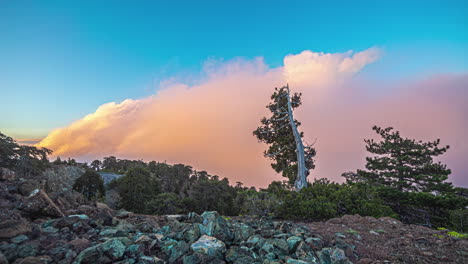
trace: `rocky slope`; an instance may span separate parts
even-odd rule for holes
[[[81,195],[61,187],[50,190],[33,189],[28,194],[25,188],[20,187],[30,179],[18,179],[9,172],[2,172],[0,180],[0,263],[154,263],[292,263],[468,263],[468,241],[451,238],[443,231],[432,230],[424,227],[405,225],[391,218],[376,219],[371,217],[347,216],[323,222],[304,223],[276,220],[264,218],[236,217],[232,219],[221,216],[216,212],[205,212],[201,215],[191,213],[187,215],[161,216],[138,215],[122,210],[112,210],[104,204],[87,202]]]

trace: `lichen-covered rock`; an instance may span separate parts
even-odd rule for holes
[[[342,249],[338,248],[323,248],[321,251],[317,252],[317,254],[319,258],[321,263],[326,264],[352,264],[352,262],[346,257],[344,252]]]
[[[289,254],[289,248],[287,243],[286,240],[282,239],[267,239],[261,248],[260,253],[266,255],[270,253],[269,257],[273,255],[270,254],[274,254],[275,258],[281,258]]]
[[[224,242],[214,237],[208,236],[206,235],[202,235],[196,242],[191,245],[191,249],[195,252],[203,254],[210,256],[217,257],[221,258],[226,251],[226,246]]]
[[[200,231],[202,235],[212,236],[226,242],[233,240],[233,234],[229,229],[227,221],[222,217],[215,211],[205,211],[201,216],[203,220],[202,224],[199,224]]]

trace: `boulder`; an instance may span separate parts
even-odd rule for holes
[[[5,168],[1,167],[3,168],[0,168],[0,180],[14,181],[16,178],[16,173],[13,171],[9,169]]]
[[[273,254],[278,258],[280,258],[289,254],[289,247],[285,239],[267,239],[261,248],[260,253],[264,255],[266,255],[270,253],[272,253],[268,256],[272,256],[271,254]]]
[[[317,252],[318,258],[320,259],[320,263],[329,264],[352,264],[352,262],[346,257],[344,252],[342,249],[336,248],[323,248],[322,250]]]
[[[191,249],[195,252],[203,254],[210,256],[217,257],[221,258],[226,251],[226,246],[224,242],[214,237],[209,236],[205,235],[202,235],[196,242],[191,245]]]
[[[200,216],[203,218],[203,222],[199,226],[201,234],[215,237],[223,241],[232,241],[233,236],[230,230],[229,230],[227,221],[222,217],[215,211],[206,211]]]

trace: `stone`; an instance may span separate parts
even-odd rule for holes
[[[84,249],[89,247],[91,243],[89,240],[82,238],[78,238],[69,242],[69,243],[71,246],[79,251],[83,250]]]
[[[13,261],[16,257],[17,259],[17,250],[18,246],[15,244],[5,244],[1,245],[0,243],[0,251],[8,261]]]
[[[104,203],[96,202],[96,207],[99,209],[103,209],[111,211],[109,210],[111,210],[108,205]]]
[[[311,262],[301,260],[289,258],[286,262],[288,264],[310,264]]]
[[[344,252],[342,249],[336,248],[323,248],[322,250],[317,252],[317,254],[320,260],[320,263],[329,264],[352,264],[352,262],[346,257]]]
[[[301,241],[303,241],[304,240],[300,237],[296,236],[292,236],[287,239],[287,243],[289,248],[289,252],[294,252]]]
[[[187,216],[188,221],[192,223],[201,223],[203,222],[203,218],[201,216],[194,212],[190,212]]]
[[[228,224],[224,218],[219,215],[216,211],[205,211],[201,216],[203,219],[203,223],[198,225],[200,229],[201,234],[215,237],[223,241],[231,241],[233,237],[232,233],[228,228]]]
[[[17,250],[17,255],[19,258],[23,258],[36,255],[38,250],[38,245],[34,244],[22,244],[24,245],[20,245]]]
[[[249,247],[253,247],[260,248],[262,247],[264,242],[265,242],[265,239],[261,236],[257,234],[255,234],[247,239],[246,243]]]
[[[114,262],[123,256],[124,253],[127,246],[131,244],[131,242],[128,238],[124,237],[115,237],[117,238],[112,238],[102,243],[85,249],[78,255],[73,263],[100,263],[98,262],[109,263]]]
[[[19,235],[24,234],[31,231],[31,227],[27,222],[19,220],[6,220],[0,223],[0,238],[10,238],[15,237]]]
[[[0,178],[1,180],[14,181],[16,177],[16,173],[13,171],[9,169],[5,168],[0,168]]]
[[[225,258],[229,263],[239,263],[237,264],[246,263],[251,263],[255,262],[249,251],[248,248],[242,247],[232,246],[227,252]]]
[[[223,255],[226,251],[226,246],[224,242],[214,237],[209,236],[205,235],[202,235],[196,242],[191,245],[192,250],[195,252],[215,257],[222,257]]]
[[[289,254],[289,248],[287,243],[286,240],[282,239],[267,239],[263,245],[260,252],[265,254],[272,253],[276,256],[279,257],[284,256]]]
[[[109,257],[113,260],[120,259],[118,258],[122,257],[125,251],[126,246],[122,243],[121,239],[117,238],[112,238],[114,239],[110,239],[103,243],[99,245],[99,250],[100,250]]]
[[[115,213],[116,217],[122,218],[126,218],[130,216],[131,215],[133,215],[133,213],[125,210],[126,209],[122,209],[118,211],[117,211],[116,215]]]
[[[76,217],[80,219],[85,220],[89,219],[89,217],[85,214],[77,214],[75,215],[70,215],[67,217]]]
[[[46,264],[54,262],[50,256],[38,256],[36,257],[30,256],[28,257],[27,257],[17,261],[15,261],[15,264],[39,264],[43,263]]]
[[[17,244],[19,244],[25,241],[29,240],[29,237],[25,235],[20,235],[18,236],[17,236],[13,238],[11,238],[11,242]]]
[[[5,255],[1,252],[0,253],[0,264],[8,264],[8,260]]]
[[[311,247],[306,243],[302,241],[297,245],[295,252],[294,253],[297,259],[314,263],[318,262],[318,260],[315,255]]]

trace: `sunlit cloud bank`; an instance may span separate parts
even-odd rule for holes
[[[269,68],[261,58],[249,60],[238,59],[226,62],[209,61],[204,68],[207,77],[198,85],[191,87],[173,80],[154,95],[143,99],[104,104],[94,112],[66,127],[52,131],[39,145],[53,149],[55,156],[70,157],[86,160],[112,155],[124,158],[165,161],[172,163],[184,163],[230,179],[232,183],[240,181],[247,185],[265,186],[273,180],[282,179],[270,168],[269,161],[261,155],[266,146],[258,143],[252,134],[262,117],[268,114],[265,107],[274,88],[288,83],[293,90],[303,93],[303,104],[296,113],[308,142],[317,141],[317,169],[312,172],[311,177],[325,177],[341,182],[340,174],[345,171],[363,167],[365,154],[364,138],[372,137],[371,125],[394,126],[405,136],[428,140],[441,138],[443,144],[451,144],[451,149],[443,159],[453,170],[452,180],[459,185],[468,185],[463,180],[463,173],[468,172],[468,167],[463,161],[468,155],[468,144],[464,137],[468,131],[467,85],[468,75],[432,76],[411,82],[381,83],[354,78],[363,68],[375,61],[381,56],[381,51],[375,47],[364,51],[331,54],[306,51],[299,54],[285,56],[283,67]]]

